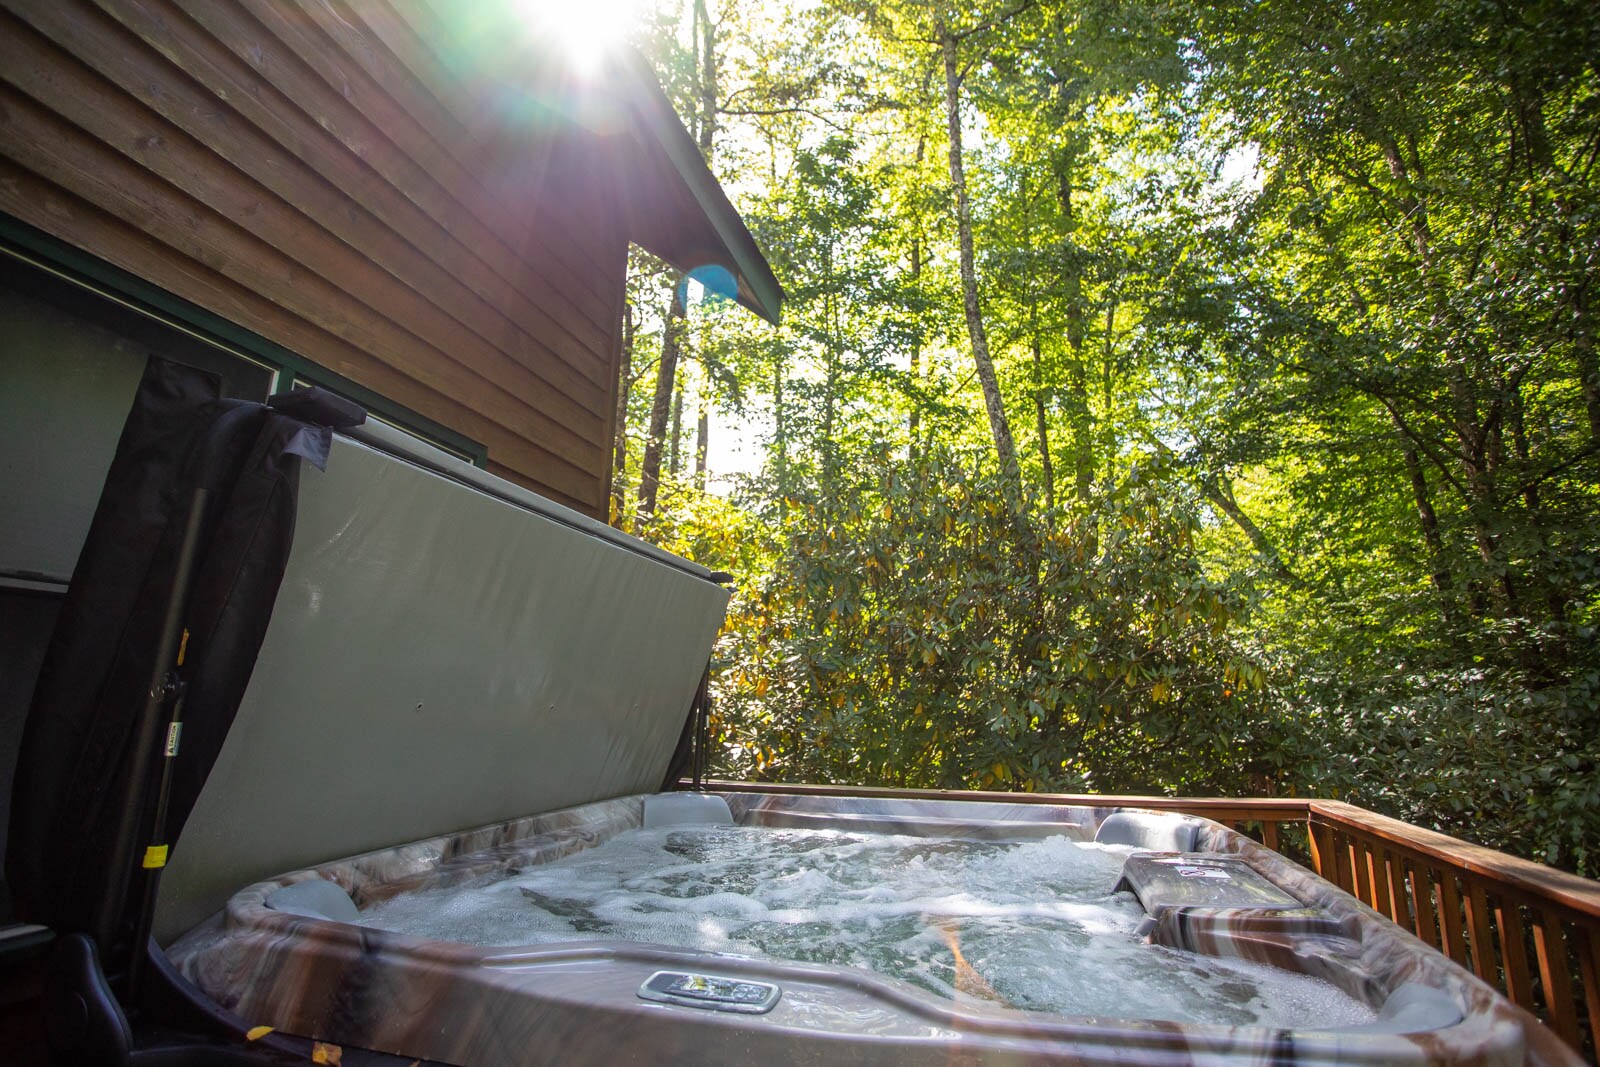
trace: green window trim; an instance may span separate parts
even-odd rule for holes
[[[7,213],[0,212],[0,254],[45,272],[218,349],[275,371],[274,390],[285,388],[298,378],[318,384],[367,408],[374,417],[470,461],[475,467],[487,467],[487,447],[310,361],[296,353],[156,285],[57,238]]]

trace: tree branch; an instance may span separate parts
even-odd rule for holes
[[[790,114],[799,114],[811,117],[841,132],[848,132],[848,128],[840,123],[813,109],[805,107],[750,108],[746,109],[729,108],[724,106],[718,109],[718,113],[724,115],[751,117],[769,117]]]

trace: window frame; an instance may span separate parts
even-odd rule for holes
[[[276,343],[83,250],[62,241],[6,213],[0,211],[0,255],[144,317],[231,356],[272,371],[271,393],[281,391],[296,382],[317,384],[364,407],[372,417],[481,468],[487,468],[487,447],[333,372]]]

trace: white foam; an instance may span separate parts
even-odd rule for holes
[[[1147,945],[1135,933],[1144,913],[1131,894],[1111,892],[1129,848],[1079,843],[1060,837],[1016,844],[810,830],[680,827],[630,831],[594,848],[495,882],[403,895],[362,913],[361,924],[443,940],[488,946],[591,939],[619,939],[754,956],[869,968],[951,998],[997,999],[1014,1007],[1079,1015],[1249,1025],[1333,1027],[1371,1021],[1372,1010],[1323,981],[1260,964],[1204,956]],[[958,975],[952,939],[971,969]]]

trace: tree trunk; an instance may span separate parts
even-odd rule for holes
[[[614,445],[612,522],[621,529],[626,508],[626,490],[624,482],[627,456],[627,425],[628,405],[631,389],[631,369],[634,341],[634,325],[632,304],[625,301],[620,350],[615,420],[615,436]]]
[[[1093,416],[1089,398],[1086,350],[1087,337],[1082,278],[1082,266],[1075,241],[1076,221],[1072,196],[1074,158],[1069,150],[1064,150],[1056,157],[1057,198],[1062,213],[1071,259],[1062,265],[1066,285],[1067,307],[1067,339],[1070,356],[1067,372],[1067,391],[1073,438],[1074,486],[1079,501],[1086,500],[1092,490],[1095,473],[1095,450]]]
[[[705,492],[707,485],[707,472],[706,463],[709,433],[709,412],[706,396],[699,397],[695,455],[695,483],[698,490]]]
[[[1402,430],[1398,438],[1406,470],[1412,487],[1413,497],[1424,542],[1432,562],[1432,583],[1440,597],[1444,616],[1448,622],[1451,615],[1450,597],[1453,581],[1446,559],[1439,523],[1420,458],[1414,445]]]
[[[783,363],[782,359],[775,359],[773,363],[774,471],[779,508],[780,521],[787,515],[788,481],[788,466],[786,412],[784,392]]]
[[[838,460],[839,450],[836,437],[836,422],[841,374],[841,349],[836,288],[830,284],[823,293],[825,373],[820,448],[822,459],[822,476],[821,487],[824,492],[832,492],[837,486]],[[823,249],[822,277],[833,278],[833,247],[830,241]]]
[[[1104,321],[1104,332],[1100,362],[1102,411],[1107,413],[1100,426],[1100,453],[1111,458],[1118,454],[1119,444],[1116,434],[1117,420],[1109,416],[1114,406],[1115,360],[1115,322],[1120,300],[1114,281],[1108,293]]]
[[[1041,350],[1036,321],[1032,331],[1031,347],[1035,410],[1041,462],[1045,506],[1047,511],[1053,511],[1055,504],[1054,479],[1049,441],[1045,393],[1042,379]]]
[[[671,419],[669,461],[669,472],[675,476],[681,473],[682,467],[681,455],[682,437],[683,389],[680,383],[674,392]]]
[[[649,428],[642,460],[638,496],[638,513],[641,521],[653,514],[657,500],[662,452],[674,391],[677,365],[686,315],[683,299],[683,284],[681,280],[675,284],[663,332],[662,349],[658,367],[656,387]]]
[[[1588,285],[1586,281],[1573,286],[1571,294],[1573,346],[1588,424],[1591,444],[1600,445],[1600,358],[1597,358],[1588,304]]]
[[[1041,465],[1041,473],[1044,503],[1047,514],[1053,512],[1055,505],[1054,475],[1049,440],[1047,410],[1038,319],[1038,290],[1041,284],[1031,272],[1028,281],[1028,306],[1031,362],[1032,392]],[[1035,255],[1033,199],[1030,194],[1027,173],[1023,173],[1020,190],[1024,214],[1023,237],[1027,260],[1032,271],[1037,262]]]
[[[922,248],[922,220],[920,200],[913,198],[915,208],[914,231],[910,253],[910,280],[919,297],[923,263]],[[914,390],[920,390],[923,334],[919,307],[919,314],[913,333],[909,358],[909,373]],[[908,460],[914,466],[917,460],[921,397],[914,392],[908,423]],[[916,169],[919,174],[925,158],[926,136],[919,136],[915,155]]]
[[[1499,552],[1499,540],[1494,531],[1497,506],[1489,455],[1493,427],[1485,425],[1480,416],[1479,397],[1474,381],[1469,377],[1466,359],[1447,344],[1444,351],[1447,383],[1453,410],[1453,427],[1457,440],[1457,461],[1464,477],[1466,504],[1484,573],[1492,578],[1504,612],[1514,614],[1518,609],[1518,592],[1515,579]],[[1453,321],[1444,280],[1436,275],[1433,258],[1434,244],[1427,205],[1411,192],[1412,177],[1393,138],[1385,136],[1377,140],[1390,173],[1406,191],[1395,199],[1409,222],[1422,277],[1434,297],[1436,325]],[[1480,592],[1474,592],[1471,607],[1475,614],[1482,614],[1488,607]]]
[[[700,109],[698,125],[698,143],[702,156],[709,165],[711,160],[717,113],[717,70],[715,52],[716,24],[710,19],[705,0],[695,0],[694,9],[698,32],[697,46],[700,53]]]
[[[716,25],[709,16],[706,0],[695,0],[694,9],[698,32],[700,105],[697,143],[703,158],[709,166],[712,158],[718,106],[716,53]],[[695,454],[695,484],[702,493],[706,488],[706,458],[709,434],[708,398],[703,394],[698,397]],[[676,460],[678,427],[681,423],[682,395],[677,398],[674,414],[674,474],[679,469]]]
[[[920,323],[914,328],[909,359],[909,376],[914,389],[920,389],[921,373],[922,337]],[[920,421],[920,397],[914,394],[908,422],[908,459],[914,466],[918,455],[917,439]],[[911,279],[914,286],[920,284],[922,266],[920,238],[914,238],[911,249]],[[919,141],[919,159],[921,146]]]
[[[941,24],[937,29],[944,65],[946,114],[949,137],[949,168],[956,201],[960,268],[965,316],[975,364],[1002,473],[1015,497],[1013,504],[1020,511],[1022,506],[1021,475],[1014,442],[1000,392],[981,313],[975,270],[975,258],[970,205],[964,171],[960,107],[957,39],[948,27]]]
[[[1281,580],[1295,587],[1302,587],[1307,583],[1289,568],[1276,548],[1269,539],[1239,506],[1229,487],[1213,475],[1201,474],[1200,486],[1205,497],[1222,511],[1247,537],[1258,553],[1268,561],[1275,575]]]
[[[1498,508],[1489,455],[1490,431],[1481,421],[1475,391],[1462,368],[1456,363],[1449,369],[1449,386],[1453,404],[1458,453],[1457,458],[1463,473],[1467,494],[1467,508],[1485,575],[1492,579],[1503,613],[1516,614],[1519,598],[1515,580],[1499,552],[1499,540],[1494,532],[1495,518]],[[1473,608],[1480,613],[1489,607],[1480,600]]]
[[[1203,496],[1243,532],[1261,557],[1267,560],[1275,575],[1281,580],[1295,587],[1305,587],[1305,581],[1287,566],[1281,555],[1268,537],[1241,508],[1225,480],[1217,475],[1189,465]],[[1147,429],[1146,436],[1159,452],[1170,459],[1176,459],[1176,452]]]

